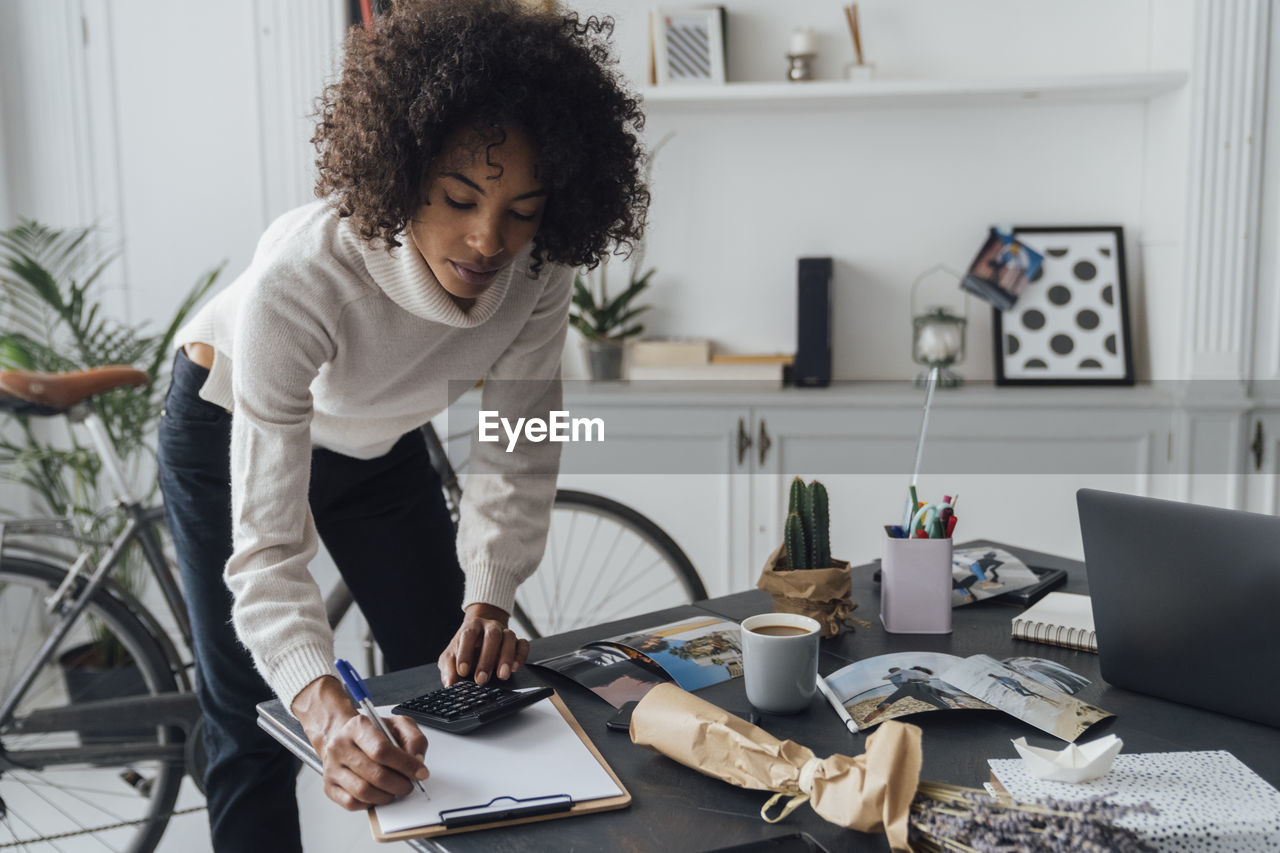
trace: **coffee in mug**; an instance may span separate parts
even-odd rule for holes
[[[771,713],[794,713],[808,708],[815,692],[821,626],[816,620],[802,615],[785,613],[769,613],[750,617],[742,622],[742,646],[745,688],[749,702],[759,710]]]
[[[761,625],[750,629],[754,633],[770,636],[801,636],[809,633],[808,629],[789,625]]]

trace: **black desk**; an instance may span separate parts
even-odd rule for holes
[[[673,852],[712,849],[804,831],[830,850],[888,850],[883,839],[836,828],[804,806],[778,825],[765,824],[758,813],[768,794],[743,790],[693,772],[646,748],[633,746],[625,733],[607,731],[604,724],[614,708],[565,678],[525,669],[513,679],[517,688],[545,682],[554,685],[634,797],[627,810],[465,834],[412,844],[419,849],[458,851],[632,850]],[[819,669],[826,675],[851,661],[889,652],[924,650],[955,654],[1034,655],[1060,662],[1093,681],[1078,696],[1117,715],[1087,731],[1085,741],[1109,732],[1124,739],[1124,752],[1228,750],[1271,784],[1280,787],[1280,730],[1111,687],[1100,681],[1097,655],[1010,638],[1010,620],[1019,610],[993,599],[955,610],[952,635],[887,635],[878,623],[878,589],[872,578],[874,565],[853,568],[854,616],[870,622],[872,627],[825,641]],[[927,712],[907,719],[923,728],[924,779],[978,787],[990,777],[986,759],[1017,757],[1009,741],[1023,735],[1033,745],[1061,748],[1062,742],[1000,711]],[[531,657],[538,659],[574,650],[586,641],[710,611],[737,620],[771,608],[767,593],[754,590],[535,641]],[[777,737],[795,739],[821,756],[864,752],[866,734],[849,734],[819,694],[808,711],[792,716],[763,715],[760,725]],[[389,703],[439,685],[434,666],[369,679],[369,687],[376,705]],[[276,700],[259,706],[260,722],[315,769],[319,766],[296,722]],[[1001,544],[1034,566],[1066,568],[1070,573],[1065,591],[1088,593],[1082,563]],[[700,690],[697,695],[731,710],[748,708],[740,678]]]

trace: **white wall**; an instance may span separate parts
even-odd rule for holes
[[[310,164],[308,113],[336,52],[346,5],[342,0],[221,0],[216,4],[189,0],[160,4],[90,0],[6,0],[6,27],[0,30],[0,81],[10,216],[28,216],[61,226],[100,225],[105,246],[123,250],[110,282],[128,291],[119,311],[132,319],[163,323],[200,274],[226,261],[225,282],[247,264],[260,233],[273,216],[310,197],[306,175],[299,180],[297,163]]]
[[[1141,376],[1167,376],[1177,363],[1187,124],[1186,95],[1180,91],[1146,104],[890,110],[813,109],[776,114],[761,108],[696,115],[650,106],[647,137],[677,132],[656,163],[648,261],[659,268],[648,325],[651,333],[711,336],[727,351],[788,351],[793,348],[795,258],[810,253],[835,257],[835,371],[838,379],[910,377],[908,285],[935,261],[963,268],[991,223],[1121,223],[1128,234],[1135,339]],[[304,195],[277,177],[308,160],[306,112],[328,67],[324,56],[295,59],[313,70],[282,81],[276,65],[299,42],[274,42],[313,25],[317,4],[294,0],[107,4],[105,0],[10,0],[16,13],[0,39],[12,211],[69,224],[83,223],[85,175],[72,175],[75,104],[34,72],[75,62],[76,21],[84,16],[93,45],[103,27],[111,48],[106,60],[114,100],[108,136],[116,141],[115,167],[117,195],[95,203],[123,241],[130,309],[140,318],[164,318],[199,273],[226,259],[228,279],[244,266],[266,221]],[[863,0],[864,49],[882,78],[936,79],[1088,73],[1188,66],[1192,0],[1089,0],[1070,4],[998,0],[961,4],[938,0]],[[852,52],[839,9],[819,0],[741,0],[729,5],[729,77],[742,82],[780,79],[788,32],[798,24],[819,29],[819,76],[836,77]],[[639,84],[647,78],[648,6],[622,0],[588,0],[579,9],[615,16],[622,69]],[[992,376],[989,310],[976,301],[971,305],[970,354],[961,371],[973,379]],[[293,111],[291,128],[279,124],[280,102]]]
[[[899,378],[911,375],[909,285],[916,275],[938,262],[965,268],[990,224],[1122,224],[1129,242],[1131,300],[1139,376],[1176,376],[1179,320],[1187,111],[1185,93],[1177,92],[1150,103],[962,109],[853,110],[838,106],[784,112],[754,107],[697,114],[650,105],[647,137],[677,133],[656,162],[647,262],[659,268],[647,329],[654,333],[711,337],[728,352],[792,351],[794,344],[795,258],[816,253],[836,259],[834,371],[838,379]],[[1056,4],[998,0],[961,4],[937,0],[860,2],[866,56],[882,79],[954,79],[1079,74],[1187,67],[1191,0],[1157,4],[1142,0]],[[731,81],[781,80],[788,32],[799,24],[819,30],[818,76],[836,78],[853,53],[839,8],[827,3],[744,0],[728,5],[728,73]],[[623,69],[635,80],[647,80],[647,8],[619,0],[596,0],[583,8],[615,16]],[[976,300],[970,307],[969,355],[960,372],[979,380],[994,375],[989,308]]]

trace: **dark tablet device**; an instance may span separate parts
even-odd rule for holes
[[[551,687],[532,688],[524,690],[510,690],[488,685],[478,685],[471,681],[459,681],[449,687],[443,687],[401,703],[392,708],[392,713],[407,716],[426,726],[454,733],[466,733],[488,723],[501,719],[551,695],[553,691]]]
[[[1038,580],[1036,584],[1009,592],[996,598],[1024,606],[1033,604],[1052,590],[1064,584],[1067,578],[1067,570],[1032,566],[1028,566],[1037,576]]]

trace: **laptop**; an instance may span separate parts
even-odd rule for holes
[[[1102,678],[1112,685],[1270,725],[1280,727],[1280,557],[1280,517],[1086,489],[1080,489],[1077,500]]]

